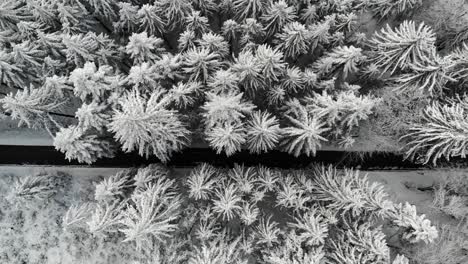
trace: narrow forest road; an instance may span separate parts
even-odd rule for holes
[[[259,155],[251,154],[247,151],[242,151],[230,157],[216,154],[213,150],[206,148],[190,148],[174,155],[168,165],[178,167],[192,167],[202,162],[207,162],[216,166],[231,166],[235,163],[242,163],[249,166],[262,164],[270,167],[289,168],[296,168],[305,167],[313,163],[330,163],[340,167],[344,166],[351,167],[356,167],[367,170],[372,169],[414,169],[421,168],[422,166],[408,161],[404,161],[402,156],[389,153],[375,153],[363,156],[357,152],[331,151],[318,151],[315,157],[308,157],[304,155],[297,157],[278,151],[272,151],[268,153]],[[51,146],[26,146],[0,145],[0,164],[19,164],[46,165],[87,165],[72,161],[68,161],[63,153],[58,152]],[[110,159],[101,159],[92,165],[94,167],[128,167],[160,162],[155,156],[148,159],[141,157],[136,153],[128,153],[118,152],[114,158]]]

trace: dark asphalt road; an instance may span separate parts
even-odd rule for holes
[[[351,152],[329,151],[319,151],[315,157],[308,157],[304,156],[296,157],[280,151],[272,151],[266,154],[258,155],[251,154],[247,151],[242,151],[228,158],[223,155],[217,155],[213,150],[204,148],[191,148],[179,153],[175,154],[168,165],[179,167],[192,167],[202,162],[208,162],[214,165],[221,166],[231,166],[235,163],[243,163],[246,165],[255,165],[262,164],[267,166],[285,168],[295,168],[304,167],[312,163],[331,163],[338,166],[350,166],[354,167],[359,166],[361,169],[384,168],[412,169],[422,167],[408,161],[403,161],[403,156],[386,153],[374,153],[370,156],[360,157],[358,153]],[[79,162],[66,160],[64,154],[60,153],[50,146],[18,146],[0,145],[0,164],[23,164],[46,165],[80,165]],[[120,152],[113,159],[100,159],[91,166],[98,167],[127,167],[159,162],[157,158],[153,157],[149,159],[142,158],[136,153],[124,153]]]

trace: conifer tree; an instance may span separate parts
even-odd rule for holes
[[[434,164],[443,157],[448,160],[452,157],[465,157],[468,149],[468,136],[467,138],[468,124],[466,121],[466,102],[454,102],[451,104],[445,104],[435,103],[425,109],[422,122],[418,124],[413,124],[408,135],[404,137],[409,140],[406,153],[407,157],[412,159],[418,157],[423,164],[431,162]]]
[[[192,48],[187,51],[184,55],[184,63],[183,71],[189,75],[189,79],[193,81],[199,81],[205,84],[212,73],[220,69],[222,64],[219,60],[220,58],[218,54],[212,52],[206,48]]]
[[[95,64],[90,62],[86,62],[83,68],[76,68],[70,75],[69,80],[73,83],[75,95],[80,97],[84,101],[87,99],[98,100],[104,96],[105,94],[118,88],[120,79],[120,76],[114,74],[112,67],[107,65],[103,65],[97,68]]]
[[[222,94],[218,95],[211,93],[207,93],[207,101],[202,108],[205,112],[202,116],[204,117],[204,121],[207,127],[211,127],[228,123],[240,123],[244,117],[251,113],[255,107],[251,102],[247,102],[242,99],[243,93],[235,94]]]
[[[278,50],[279,49],[274,49],[267,45],[261,45],[257,48],[255,56],[257,63],[261,66],[262,72],[265,76],[265,79],[271,81],[278,81],[283,74],[285,70],[286,64],[283,59],[283,53]]]
[[[161,35],[165,32],[166,24],[163,20],[159,15],[159,8],[155,5],[144,4],[137,12],[137,16],[139,20],[141,29],[147,32],[151,35]]]
[[[232,2],[234,14],[236,18],[237,19],[241,21],[245,20],[247,18],[254,18],[258,17],[267,6],[267,3],[270,1],[264,0],[233,0]]]
[[[303,153],[307,155],[315,155],[317,148],[321,146],[321,141],[327,141],[327,139],[322,136],[323,133],[329,130],[329,128],[325,128],[325,124],[319,121],[319,120],[308,113],[305,108],[301,107],[298,111],[297,115],[286,115],[285,117],[291,122],[292,126],[283,129],[284,139],[282,144],[284,145],[287,152],[292,154],[296,157]]]
[[[57,126],[57,123],[50,114],[59,109],[65,102],[59,100],[59,98],[55,98],[48,90],[35,88],[31,86],[30,87],[16,92],[16,94],[10,93],[1,99],[0,102],[7,113],[10,113],[13,120],[19,120],[19,126],[25,123],[28,127],[35,128],[42,128],[51,129]]]
[[[395,29],[393,29],[388,25],[375,34],[369,43],[374,52],[374,56],[372,60],[374,64],[385,72],[389,71],[392,75],[397,69],[405,69],[412,63],[417,63],[425,60],[429,56],[433,54],[433,49],[435,49],[435,35],[431,28],[422,23],[420,23],[417,28],[415,23],[410,21],[405,21]]]
[[[266,152],[274,148],[278,144],[281,137],[281,130],[279,127],[279,123],[276,117],[273,116],[266,112],[255,111],[252,115],[252,119],[248,121],[246,131],[247,129],[247,142],[250,152],[255,153],[259,153]]]
[[[364,61],[366,58],[362,53],[362,49],[351,46],[342,46],[334,49],[321,58],[313,64],[313,70],[320,74],[324,74],[336,72],[342,72],[344,79],[350,74],[358,71],[358,64]]]
[[[285,25],[289,23],[294,21],[296,17],[296,11],[294,7],[288,5],[287,1],[282,0],[275,2],[271,3],[266,10],[266,12],[262,15],[261,20],[265,26],[265,31],[267,32],[267,36],[272,36],[282,29]]]
[[[303,25],[298,22],[291,22],[284,26],[282,32],[276,35],[278,44],[277,47],[281,49],[286,57],[291,58],[295,58],[300,55],[307,53],[312,40],[310,31]]]
[[[160,58],[160,55],[166,51],[162,46],[164,41],[162,39],[150,36],[148,38],[147,32],[143,32],[138,34],[136,32],[129,37],[129,41],[126,47],[126,51],[134,61],[135,64],[139,64],[145,62],[152,62]]]
[[[162,162],[167,162],[173,153],[179,151],[189,144],[189,132],[180,120],[177,112],[166,108],[170,102],[170,98],[166,95],[164,91],[158,90],[153,91],[148,98],[143,97],[138,90],[134,89],[126,93],[118,102],[119,105],[114,109],[114,114],[109,125],[109,130],[115,133],[115,137],[122,145],[122,149],[127,152],[137,149],[139,154],[142,156],[156,155]]]
[[[53,143],[55,148],[59,151],[66,154],[64,155],[69,161],[76,160],[81,163],[91,164],[100,158],[106,157],[110,158],[114,156],[115,149],[109,141],[105,140],[105,138],[100,138],[96,135],[88,132],[82,128],[73,126],[66,128],[61,128],[59,132],[56,133]]]

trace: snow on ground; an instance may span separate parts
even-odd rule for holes
[[[123,244],[117,240],[105,240],[93,237],[84,232],[75,232],[63,231],[61,225],[62,217],[69,206],[74,203],[91,200],[93,195],[93,182],[97,181],[103,176],[111,175],[122,169],[118,168],[61,167],[27,166],[0,166],[0,263],[18,264],[23,263],[34,264],[45,263],[50,264],[103,263],[129,263],[135,253],[130,245]],[[447,217],[431,207],[432,199],[432,192],[426,190],[434,184],[440,171],[369,171],[368,176],[370,180],[383,182],[391,199],[397,201],[407,201],[418,206],[418,211],[425,214],[433,221],[451,221]],[[40,172],[64,172],[60,177],[61,185],[60,191],[48,202],[37,202],[28,206],[15,204],[8,198],[16,177],[22,177]],[[174,169],[175,177],[182,177],[188,173],[189,169]]]

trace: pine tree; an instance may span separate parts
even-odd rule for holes
[[[216,177],[217,173],[216,169],[207,163],[203,163],[192,170],[187,180],[186,184],[189,189],[189,197],[196,200],[201,200],[199,199],[207,200],[213,192],[213,187],[217,184],[218,180]]]
[[[7,53],[4,51],[0,51],[0,74],[1,78],[0,79],[1,83],[5,84],[10,87],[24,87],[24,79],[25,75],[22,69],[15,64],[13,58],[13,53]]]
[[[264,78],[262,74],[262,65],[258,62],[257,58],[253,55],[251,51],[243,51],[239,53],[239,54],[231,68],[233,72],[238,75],[240,84],[248,91],[252,91],[253,92],[258,90],[263,87],[264,83]]]
[[[62,220],[62,226],[64,230],[67,230],[72,228],[73,227],[84,227],[86,224],[86,220],[90,218],[94,208],[93,204],[89,203],[83,203],[85,204],[77,205],[75,204],[70,206],[64,216]]]
[[[281,87],[285,90],[289,92],[293,92],[295,93],[304,88],[304,80],[302,71],[298,68],[296,67],[286,68],[286,73],[284,77],[281,81]]]
[[[140,28],[147,32],[151,35],[161,35],[165,32],[166,24],[163,20],[159,15],[160,11],[156,5],[145,4],[138,10],[137,14],[140,24]]]
[[[75,95],[80,97],[84,101],[89,98],[93,100],[98,100],[104,96],[106,92],[112,91],[118,88],[120,79],[120,76],[116,75],[113,71],[112,67],[107,65],[103,65],[97,68],[95,64],[90,62],[86,62],[83,68],[76,68],[70,75],[69,80],[73,83],[74,87],[74,91]]]
[[[422,0],[390,0],[392,1],[384,0],[369,0],[367,4],[371,11],[382,19],[385,18],[396,15],[400,15],[408,13],[422,5]]]
[[[273,49],[269,46],[264,44],[259,46],[256,51],[255,57],[257,62],[262,68],[262,72],[265,76],[265,79],[272,82],[279,80],[284,73],[286,66],[286,64],[283,59],[283,53],[277,49]]]
[[[255,107],[252,103],[242,100],[243,93],[235,94],[222,94],[218,95],[211,93],[206,94],[207,99],[206,103],[201,107],[205,111],[202,115],[205,123],[207,127],[211,127],[228,123],[239,123],[245,117],[252,112]]]
[[[227,19],[229,20],[224,21],[221,29],[221,32],[224,37],[225,38],[231,43],[235,40],[237,40],[240,32],[241,32],[241,26],[235,21],[231,19]]]
[[[110,118],[110,113],[108,113],[108,106],[104,104],[100,104],[96,102],[93,102],[89,104],[83,103],[80,108],[76,111],[75,115],[78,119],[79,123],[79,126],[85,129],[89,129],[93,128],[102,131],[106,127],[109,122]]]
[[[302,24],[298,22],[291,22],[284,26],[282,32],[276,35],[278,44],[277,47],[283,51],[285,56],[289,58],[295,58],[300,55],[305,54],[309,51],[309,49],[311,42],[311,34],[309,30]]]
[[[139,25],[138,16],[138,6],[133,5],[130,3],[122,2],[118,2],[117,5],[119,9],[119,12],[118,17],[119,17],[118,21],[114,22],[113,25],[116,30],[116,31],[131,32],[135,31]]]
[[[169,92],[169,96],[171,99],[172,103],[174,103],[176,107],[181,108],[185,108],[194,104],[196,99],[195,97],[200,93],[201,86],[200,83],[196,82],[190,82],[184,83],[180,82],[175,85],[174,84],[172,88]]]
[[[241,37],[239,42],[241,47],[244,47],[243,50],[252,49],[252,51],[254,46],[255,48],[256,43],[260,43],[263,42],[264,34],[264,29],[262,25],[254,18],[247,18],[241,25]]]
[[[217,70],[209,80],[207,84],[208,86],[214,94],[236,94],[240,93],[239,86],[238,88],[239,80],[238,74],[234,73],[231,68],[226,70]]]
[[[279,142],[281,135],[281,130],[277,118],[271,115],[267,112],[256,111],[252,115],[252,119],[248,121],[246,131],[247,129],[247,144],[249,149],[251,153],[259,153],[266,152],[275,148]]]
[[[292,126],[284,128],[283,131],[284,139],[282,143],[285,147],[288,153],[292,154],[296,157],[303,153],[307,155],[315,155],[317,148],[321,146],[321,141],[328,141],[321,135],[330,129],[324,128],[324,124],[319,121],[316,117],[312,117],[305,109],[300,109],[299,115],[297,116],[286,115],[285,117],[291,122]]]
[[[114,18],[116,15],[115,8],[116,10],[115,2],[114,2],[110,0],[85,0],[94,10],[95,13],[110,20]]]
[[[193,31],[197,36],[201,35],[201,34],[209,31],[209,22],[207,17],[201,15],[200,11],[192,11],[192,13],[185,18],[185,29],[189,31]]]
[[[194,0],[194,5],[196,9],[200,10],[203,15],[209,16],[218,11],[218,5],[217,1],[211,0]]]
[[[267,32],[267,36],[272,36],[282,29],[287,24],[293,22],[296,18],[296,11],[294,7],[288,5],[285,0],[281,0],[271,4],[266,10],[266,12],[262,15],[261,20],[265,26],[265,31]]]
[[[210,52],[210,50],[206,48],[192,48],[187,51],[184,55],[184,63],[183,71],[189,75],[189,79],[193,81],[200,81],[205,84],[211,74],[221,68],[222,63],[223,62],[219,61],[220,57],[217,53]]]
[[[205,133],[210,146],[215,149],[217,154],[224,152],[226,156],[230,156],[237,152],[241,150],[242,145],[246,142],[245,128],[240,124],[225,123],[208,129]]]
[[[201,39],[198,40],[198,43],[201,48],[205,48],[209,50],[211,53],[215,53],[219,55],[222,58],[227,56],[229,52],[229,44],[225,41],[223,37],[217,34],[214,34],[210,32],[208,33],[204,33],[201,38]]]
[[[135,64],[140,64],[144,62],[152,62],[160,58],[161,58],[161,54],[165,52],[165,50],[162,46],[164,42],[162,39],[150,36],[148,38],[147,32],[140,33],[134,33],[129,37],[129,41],[126,47],[126,51],[134,61]]]
[[[312,65],[313,69],[319,74],[324,75],[330,73],[335,73],[342,72],[344,78],[345,78],[352,73],[358,72],[358,64],[366,60],[366,58],[363,54],[361,48],[357,48],[353,46],[342,46],[334,49],[330,52],[326,54]]]
[[[7,0],[0,3],[0,28],[3,30],[14,30],[17,24],[21,21],[25,19],[25,16],[23,12],[24,8],[22,8],[22,3],[17,1]]]
[[[109,233],[113,233],[117,231],[118,226],[122,217],[121,211],[124,209],[125,203],[116,201],[109,203],[97,203],[89,219],[86,223],[88,227],[90,233],[94,236],[99,237],[99,236],[104,237]]]
[[[177,225],[173,222],[179,218],[181,204],[179,198],[170,192],[161,191],[161,188],[166,188],[167,186],[161,187],[160,184],[173,186],[173,182],[166,179],[159,179],[157,183],[149,185],[145,191],[133,195],[131,203],[127,205],[126,209],[122,212],[122,216],[120,223],[124,226],[119,230],[126,235],[123,242],[135,241],[138,250],[144,247],[151,248],[154,242],[162,242],[166,238],[170,237],[172,233],[176,230]]]
[[[119,198],[123,197],[124,193],[131,185],[130,183],[132,170],[122,170],[113,175],[109,176],[110,177],[105,178],[96,185],[94,197],[96,201],[101,202],[111,202],[114,200],[119,200]]]
[[[436,53],[426,60],[410,63],[409,68],[412,72],[401,75],[395,79],[397,86],[395,89],[400,92],[411,91],[415,91],[421,94],[430,94],[431,96],[439,94],[443,91],[447,83],[458,81],[451,76],[453,71],[453,67],[455,66],[450,58],[440,58]]]
[[[358,126],[360,121],[367,120],[374,111],[375,107],[379,104],[380,100],[367,95],[363,96],[362,95],[358,96],[351,91],[344,91],[337,94],[335,98],[325,92],[321,94],[315,94],[314,97],[305,99],[310,112],[333,127],[335,131],[347,132],[351,131],[354,127]]]
[[[178,41],[178,49],[180,52],[184,52],[190,49],[195,49],[196,45],[196,35],[194,31],[192,30],[186,30],[180,34]]]
[[[232,2],[234,14],[237,20],[242,21],[246,19],[247,18],[254,18],[259,17],[262,12],[266,7],[268,1],[266,0],[233,0]]]
[[[172,29],[176,27],[181,24],[184,20],[193,10],[191,3],[191,1],[185,0],[161,0],[154,3],[158,6],[158,9],[162,11],[168,22],[167,25]]]
[[[406,158],[414,159],[416,156],[424,164],[431,162],[434,164],[443,157],[448,160],[452,157],[459,156],[463,158],[466,156],[468,148],[468,139],[467,134],[468,128],[465,102],[455,102],[452,104],[444,105],[439,103],[435,103],[428,107],[424,110],[422,122],[418,124],[413,124],[408,135],[403,137],[410,140],[407,144]]]
[[[385,72],[389,72],[392,74],[399,69],[405,69],[412,63],[417,63],[425,60],[429,56],[433,54],[433,49],[435,49],[435,34],[431,28],[422,23],[416,28],[416,24],[411,21],[405,21],[395,29],[393,29],[388,25],[375,34],[370,41],[369,45],[375,53],[371,61]]]
[[[65,153],[65,157],[70,161],[75,159],[81,163],[93,164],[98,158],[108,157],[110,158],[114,156],[114,148],[111,143],[106,140],[86,131],[81,128],[73,126],[66,128],[61,128],[59,132],[56,133],[53,143],[55,148],[60,152]]]
[[[241,198],[236,187],[232,184],[230,184],[226,186],[220,186],[219,188],[215,189],[213,203],[213,208],[214,212],[221,216],[223,220],[231,221],[234,217],[241,209],[240,203],[242,199]]]
[[[38,174],[34,174],[21,177],[18,177],[14,184],[13,190],[13,194],[15,198],[25,201],[42,200],[48,199],[57,192],[57,183],[54,175],[46,173],[40,173]]]
[[[137,149],[140,156],[156,155],[162,162],[167,162],[173,153],[179,151],[189,144],[189,132],[180,120],[177,112],[165,108],[171,99],[165,95],[163,91],[157,90],[153,91],[148,99],[144,98],[138,90],[134,89],[126,94],[119,101],[119,107],[114,110],[114,114],[108,130],[115,133],[115,137],[122,145],[123,150],[129,152]]]
[[[58,98],[54,98],[50,91],[43,89],[33,88],[32,86],[23,90],[16,91],[16,94],[10,93],[1,99],[0,102],[7,113],[10,113],[13,120],[19,120],[19,126],[25,124],[31,128],[42,128],[51,129],[57,126],[56,121],[52,118],[51,113],[59,109],[65,102],[60,102]]]

